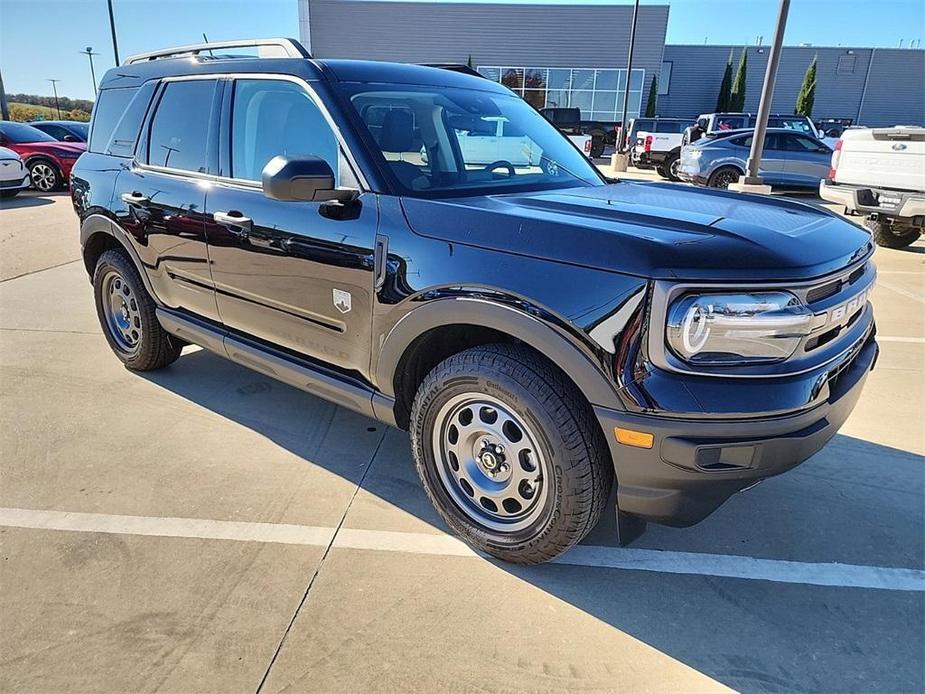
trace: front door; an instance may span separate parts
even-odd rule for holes
[[[218,317],[208,259],[204,210],[206,191],[204,176],[212,172],[214,129],[219,104],[218,81],[212,80],[166,81],[156,99],[156,107],[148,123],[144,143],[131,166],[120,172],[115,183],[113,207],[118,222],[129,235],[158,298],[166,305],[187,310],[213,320]]]
[[[220,317],[227,327],[341,368],[368,375],[373,288],[373,260],[378,214],[375,194],[362,194],[346,214],[331,214],[331,207],[319,202],[286,202],[266,198],[259,184],[264,164],[277,155],[316,155],[327,160],[340,180],[349,176],[337,138],[304,84],[276,78],[242,78],[231,82],[231,103],[225,117],[229,145],[222,158],[223,179],[208,190],[207,203],[211,265]],[[339,185],[356,186],[352,180],[339,181]]]

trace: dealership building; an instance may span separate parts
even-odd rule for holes
[[[658,116],[692,117],[714,110],[725,67],[731,53],[735,69],[743,49],[748,53],[745,111],[756,111],[770,48],[766,46],[665,45],[665,38],[670,15],[670,5],[643,5],[639,8],[632,75],[627,81],[626,66],[633,9],[630,5],[582,4],[528,4],[472,2],[397,2],[382,0],[299,0],[300,41],[317,57],[370,59],[414,63],[469,63],[487,78],[502,82],[536,106],[567,106],[580,108],[584,119],[620,120],[625,89],[629,88],[629,109],[631,117],[643,110],[652,80],[658,77]],[[818,62],[814,118],[847,118],[865,126],[925,123],[925,50],[802,46],[784,46],[774,95],[773,112],[792,113],[805,71],[815,56]],[[745,12],[745,5],[731,4]]]

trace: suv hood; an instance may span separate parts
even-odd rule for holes
[[[658,279],[763,280],[805,280],[836,271],[869,254],[874,249],[868,232],[825,209],[786,200],[674,185],[623,181],[616,184],[551,191],[437,200],[402,198],[402,204],[410,227],[420,235],[463,244]]]

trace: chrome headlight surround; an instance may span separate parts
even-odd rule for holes
[[[872,324],[872,308],[867,302],[868,291],[876,279],[876,269],[869,259],[873,249],[871,244],[864,257],[848,267],[822,278],[785,284],[779,281],[758,281],[737,283],[705,281],[684,281],[661,279],[653,281],[645,327],[644,347],[646,360],[654,367],[662,371],[717,378],[754,378],[785,377],[817,370],[838,359],[849,350],[853,343],[869,334]],[[802,339],[795,353],[787,359],[715,364],[689,362],[674,353],[669,342],[669,309],[685,297],[692,295],[762,294],[779,292],[794,295],[813,314],[810,337]],[[844,327],[839,336],[817,348],[807,351],[805,347],[836,325]],[[811,293],[820,287],[837,281],[842,282],[843,289],[822,299],[811,299]],[[852,306],[857,306],[861,313],[852,321]]]
[[[779,362],[791,357],[812,329],[813,314],[794,294],[784,291],[746,291],[742,292],[703,292],[687,293],[674,300],[668,308],[666,331],[666,344],[675,356],[687,363],[700,366],[739,366]]]

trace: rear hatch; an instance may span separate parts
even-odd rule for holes
[[[881,189],[919,191],[925,191],[925,128],[899,126],[890,128],[848,130],[843,134],[840,155],[837,160],[835,183],[875,187]]]

